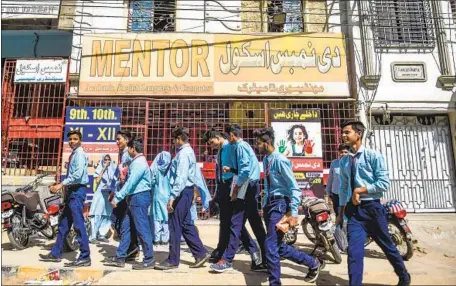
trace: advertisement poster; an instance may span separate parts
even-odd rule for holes
[[[298,109],[294,110],[284,109],[272,109],[270,112],[270,123],[275,132],[275,149],[290,159],[295,176],[305,196],[313,196],[324,197],[323,174],[323,157],[320,110],[316,109]]]
[[[120,130],[121,108],[101,107],[67,107],[66,111],[65,122],[64,141],[62,159],[62,178],[66,177],[68,169],[68,159],[72,152],[68,142],[67,133],[72,130],[77,129],[81,131],[82,135],[82,146],[89,160],[89,166],[88,170],[89,180],[89,186],[87,192],[87,202],[91,202],[96,187],[94,183],[93,177],[95,170],[104,154],[109,154],[116,165],[118,164],[119,151],[116,142],[116,133]]]

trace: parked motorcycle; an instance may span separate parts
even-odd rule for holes
[[[388,230],[393,241],[399,251],[401,255],[404,260],[408,260],[412,258],[414,253],[412,237],[412,233],[409,227],[405,218],[407,214],[406,210],[399,201],[395,200],[384,202],[383,206],[385,207],[387,214]],[[371,237],[367,237],[366,241],[365,246],[369,245],[373,240]]]
[[[399,251],[404,260],[408,260],[411,259],[414,253],[413,244],[412,233],[409,227],[405,218],[407,214],[406,210],[402,206],[400,202],[396,200],[393,200],[382,203],[387,213],[388,229],[392,239]],[[307,223],[303,221],[302,225],[303,231],[306,236],[311,242],[315,243],[315,235],[312,227]],[[373,242],[372,238],[368,236],[366,240],[365,245],[366,246]]]
[[[27,185],[14,191],[2,191],[1,209],[2,211],[2,228],[6,229],[9,240],[18,251],[27,248],[31,236],[40,233],[45,237],[49,239],[54,239],[58,231],[58,217],[63,209],[60,196],[56,195],[50,197],[44,200],[45,204],[42,203],[39,193],[36,190],[42,180],[46,175],[38,175],[36,179]],[[64,243],[64,251],[73,251],[79,248],[76,238],[76,234],[72,228]],[[90,232],[90,222],[86,215],[86,227]],[[58,212],[54,211],[58,208]],[[52,214],[48,211],[51,210]]]
[[[335,263],[339,265],[342,261],[342,258],[334,236],[334,225],[331,219],[330,213],[330,209],[324,200],[316,198],[304,197],[302,201],[302,206],[304,210],[304,217],[301,223],[303,231],[310,241],[316,244],[312,253],[312,255],[319,246],[324,247],[325,253],[329,251],[331,254]]]

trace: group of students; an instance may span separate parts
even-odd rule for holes
[[[301,200],[301,191],[293,174],[291,162],[274,148],[274,130],[270,128],[256,129],[254,133],[258,152],[263,156],[264,184],[263,199],[260,203],[260,166],[253,148],[242,137],[242,128],[237,124],[230,124],[224,133],[212,128],[204,132],[203,141],[218,150],[216,170],[217,189],[214,198],[220,206],[220,218],[219,239],[216,249],[210,254],[203,245],[194,222],[196,212],[194,199],[200,195],[206,210],[211,199],[200,170],[196,163],[195,154],[189,143],[189,130],[182,127],[176,127],[172,132],[176,153],[173,159],[168,151],[158,154],[150,168],[143,154],[142,139],[132,138],[127,131],[119,131],[117,139],[121,152],[119,166],[113,166],[108,156],[104,156],[95,173],[98,189],[92,208],[93,229],[90,241],[104,240],[109,224],[114,224],[120,240],[115,256],[105,259],[105,265],[123,267],[126,261],[135,258],[141,245],[144,256],[143,262],[133,265],[133,269],[149,269],[166,270],[178,267],[180,262],[180,244],[182,235],[195,259],[190,268],[202,267],[207,261],[211,262],[210,268],[216,273],[232,269],[232,263],[240,244],[250,253],[252,260],[251,271],[268,271],[269,285],[281,285],[281,257],[309,268],[304,280],[310,283],[315,282],[325,265],[324,261],[286,244],[282,240],[284,234],[276,225],[286,222],[292,227],[298,224],[298,210]],[[400,279],[399,285],[410,285],[410,277],[398,252],[391,240],[386,225],[386,216],[379,207],[379,199],[389,185],[384,159],[377,152],[363,148],[361,142],[365,127],[359,122],[354,121],[343,124],[343,138],[350,146],[351,153],[341,159],[339,195],[340,208],[338,212],[337,223],[341,223],[344,213],[348,218],[348,261],[350,285],[362,285],[364,240],[367,233],[381,246]],[[50,254],[40,255],[43,261],[61,261],[64,240],[72,224],[80,244],[80,256],[76,261],[64,265],[71,267],[90,266],[89,240],[84,225],[82,210],[85,197],[84,187],[88,184],[87,168],[88,160],[81,147],[81,132],[74,130],[68,133],[69,144],[73,151],[69,159],[68,176],[62,183],[52,186],[50,191],[55,192],[65,187],[65,208],[60,220],[57,241]],[[155,263],[153,243],[169,243],[169,257],[164,261]],[[258,244],[251,238],[244,225],[248,219]],[[263,211],[264,224],[258,212],[259,203]],[[110,204],[113,209],[109,219]],[[153,228],[156,234],[152,238]],[[112,190],[104,193],[104,189]]]

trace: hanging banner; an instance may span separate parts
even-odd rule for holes
[[[116,141],[117,132],[120,130],[121,114],[121,108],[103,107],[66,107],[64,139],[62,158],[62,179],[66,176],[68,169],[68,161],[72,151],[68,143],[67,133],[72,130],[77,129],[81,131],[82,135],[82,146],[89,160],[89,167],[88,171],[89,179],[89,185],[87,193],[87,200],[91,202],[96,186],[93,177],[95,170],[103,155],[109,154],[112,160],[117,166],[119,154],[119,150]]]
[[[275,130],[275,149],[290,159],[293,171],[300,187],[303,191],[303,195],[324,197],[323,174],[323,159],[322,144],[321,123],[320,110],[316,109],[298,109],[294,110],[286,109],[270,109],[270,126]]]

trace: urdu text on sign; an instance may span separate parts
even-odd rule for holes
[[[231,96],[243,97],[276,96],[334,96],[349,97],[346,57],[343,34],[307,34],[301,33],[256,35],[176,33],[162,34],[125,33],[127,34],[93,34],[84,36],[79,95],[84,96],[98,96],[102,94],[110,96]]]

